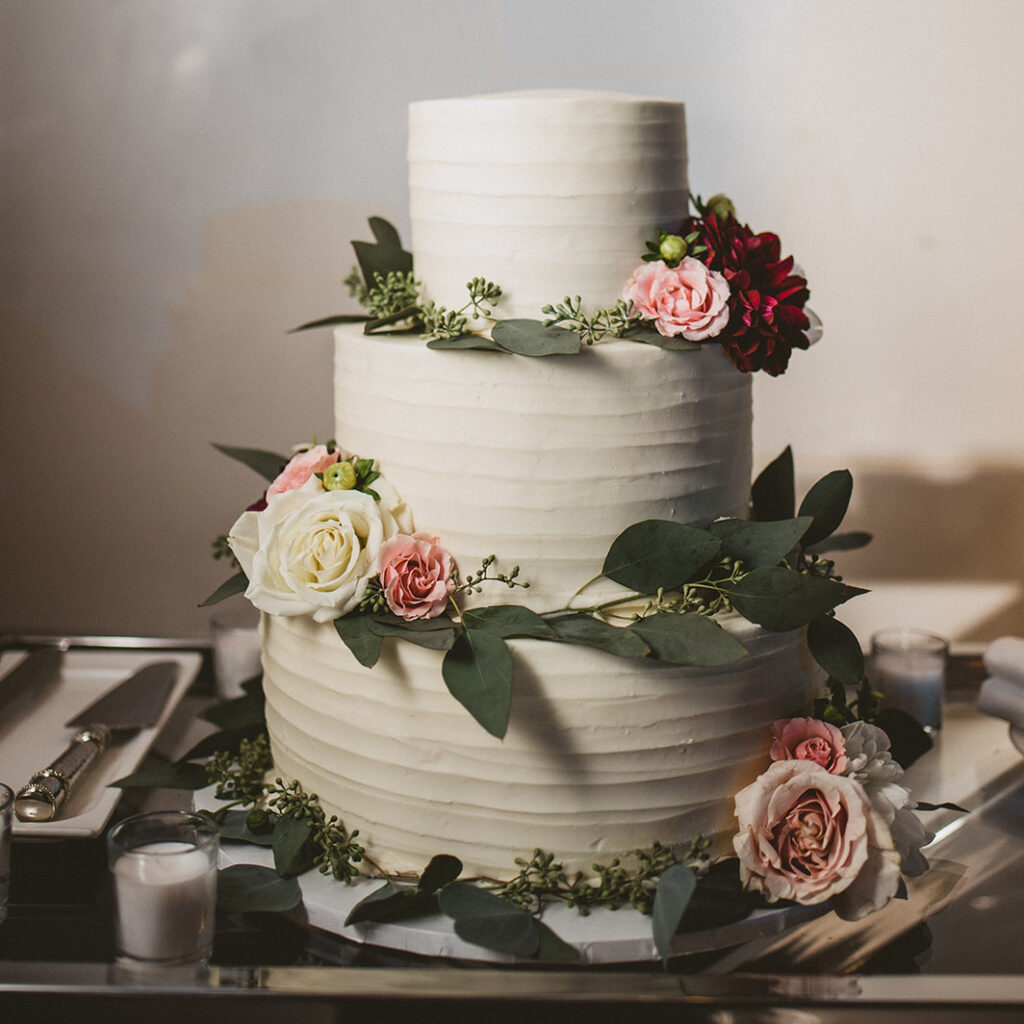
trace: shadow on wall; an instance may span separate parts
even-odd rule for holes
[[[972,628],[970,637],[960,639],[987,640],[1003,634],[1024,635],[1024,525],[1020,511],[1024,510],[1024,467],[1005,464],[979,464],[961,473],[930,473],[910,464],[868,464],[850,467],[855,479],[854,498],[844,528],[869,530],[875,538],[865,549],[841,554],[841,571],[850,582],[867,581],[876,589],[891,584],[1009,584],[1017,590],[1015,599]]]

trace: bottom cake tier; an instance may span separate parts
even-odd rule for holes
[[[552,853],[570,869],[584,870],[655,842],[682,848],[698,835],[713,839],[723,853],[734,830],[733,795],[765,769],[772,720],[805,713],[824,676],[813,663],[800,632],[775,635],[745,625],[738,634],[749,654],[731,665],[717,668],[682,668],[645,660],[625,659],[580,646],[529,640],[511,641],[515,665],[511,720],[504,740],[489,735],[449,693],[441,676],[441,654],[405,643],[389,642],[373,669],[361,667],[328,623],[264,615],[261,623],[267,721],[276,774],[317,794],[323,807],[355,830],[370,856],[388,872],[421,871],[433,855],[446,852],[462,859],[467,873],[511,878],[519,857],[529,858],[536,847]]]

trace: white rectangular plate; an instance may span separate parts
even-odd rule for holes
[[[155,661],[173,661],[180,667],[172,694],[155,726],[138,732],[126,742],[113,745],[81,781],[57,820],[46,822],[12,822],[15,837],[95,837],[102,833],[122,793],[109,783],[132,773],[141,763],[160,730],[198,674],[202,656],[194,652],[141,650],[73,649],[65,653],[60,680],[46,698],[14,719],[0,718],[0,780],[16,792],[35,774],[61,754],[76,731],[65,727],[64,723],[142,666]],[[25,651],[9,651],[0,654],[0,679],[24,657]]]

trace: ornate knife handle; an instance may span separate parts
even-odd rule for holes
[[[66,750],[46,768],[32,777],[29,782],[17,794],[15,801],[15,811],[19,819],[25,821],[49,821],[55,818],[78,781],[88,768],[107,748],[110,737],[110,730],[106,725],[96,724],[77,733]]]

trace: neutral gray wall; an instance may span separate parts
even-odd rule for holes
[[[341,283],[351,264],[348,240],[366,235],[365,217],[378,212],[406,228],[405,107],[413,99],[521,88],[573,86],[662,95],[687,101],[693,189],[728,192],[753,228],[775,230],[805,268],[827,336],[780,380],[758,380],[755,442],[761,460],[791,441],[806,475],[847,463],[865,469],[870,485],[855,514],[904,542],[881,547],[887,562],[853,562],[863,573],[931,578],[949,571],[972,578],[1019,578],[1024,558],[1017,521],[1023,496],[1021,334],[1016,273],[1024,213],[1021,201],[1024,5],[1011,0],[777,0],[773,2],[482,0],[431,3],[366,0],[0,0],[0,628],[202,635],[210,615],[196,605],[227,574],[208,546],[258,490],[258,479],[212,451],[210,440],[278,449],[332,430],[329,336],[286,337],[289,326],[349,307]]]

